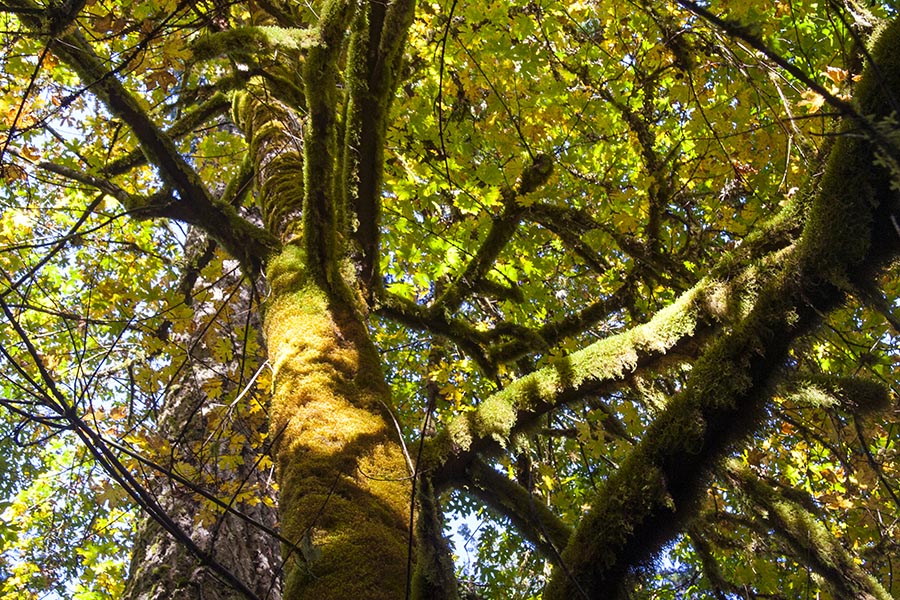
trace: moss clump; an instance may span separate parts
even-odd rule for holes
[[[481,437],[491,437],[504,447],[517,418],[517,412],[514,406],[501,397],[495,395],[482,402],[475,413],[474,424],[476,434]]]
[[[827,409],[837,406],[855,415],[864,415],[883,410],[889,407],[892,398],[890,389],[881,382],[858,377],[844,377],[820,375],[808,377],[800,381],[792,382],[786,385],[783,393],[790,394],[793,401],[810,406]]]
[[[268,26],[243,26],[209,34],[198,39],[190,47],[195,60],[207,60],[223,56],[254,63],[258,62],[261,55],[266,52],[273,52],[277,50],[296,51],[309,48],[319,43],[319,39],[314,31],[303,29]]]

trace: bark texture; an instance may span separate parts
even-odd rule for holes
[[[197,547],[225,568],[258,597],[273,600],[281,599],[281,557],[279,541],[270,533],[277,527],[276,494],[272,484],[274,473],[257,467],[265,449],[249,443],[243,445],[238,465],[232,469],[221,468],[207,460],[219,452],[232,452],[222,442],[207,417],[210,402],[206,386],[221,387],[224,398],[234,398],[240,391],[232,374],[241,372],[239,355],[228,365],[216,364],[207,345],[203,324],[198,321],[193,328],[196,332],[185,341],[191,351],[176,383],[171,386],[159,418],[160,434],[172,448],[171,456],[162,465],[187,477],[186,469],[215,478],[219,485],[213,488],[189,476],[192,482],[248,518],[243,519],[218,507],[211,512],[210,500],[159,472],[151,475],[152,490],[159,505],[179,528],[190,536]],[[209,569],[201,565],[197,557],[151,518],[145,516],[139,525],[123,600],[163,600],[183,598],[201,598],[215,600],[234,600],[246,598]],[[229,324],[245,324],[255,331],[259,326],[258,312],[251,305],[249,291],[242,288],[221,311],[217,324],[216,336],[227,335],[240,348],[242,333],[230,329]],[[220,289],[241,284],[232,276],[217,283]],[[253,497],[247,501],[235,501],[234,496],[246,490],[253,490]],[[238,430],[251,422],[237,419]],[[245,357],[252,364],[260,363],[259,357]],[[252,431],[241,431],[249,439],[256,437]],[[202,306],[197,315],[210,314]],[[266,533],[258,524],[271,530]]]

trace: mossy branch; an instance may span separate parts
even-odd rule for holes
[[[804,505],[786,497],[754,475],[751,470],[734,459],[726,464],[724,470],[728,478],[752,505],[763,520],[794,549],[797,561],[810,567],[823,578],[836,597],[866,600],[891,600],[891,596],[876,579],[864,571],[855,559],[842,545],[815,514],[811,513]],[[811,498],[805,505],[815,505]]]
[[[164,134],[175,141],[187,135],[216,117],[226,112],[232,103],[226,94],[217,92],[197,106],[180,117]],[[147,158],[140,147],[134,150],[104,166],[103,173],[111,176],[120,175],[134,168],[146,163]]]
[[[262,53],[270,53],[279,50],[298,51],[310,48],[319,43],[315,30],[269,26],[243,26],[209,34],[197,39],[191,46],[192,58],[201,61],[223,56],[256,63]]]
[[[717,281],[703,280],[673,304],[657,313],[649,322],[624,332],[604,339],[517,380],[485,400],[474,411],[456,417],[433,443],[435,455],[443,465],[435,476],[437,481],[455,480],[478,453],[493,451],[507,445],[513,433],[529,426],[539,417],[556,407],[591,394],[608,392],[621,384],[627,375],[662,360],[681,343],[698,335],[717,319],[726,317],[732,310],[723,299],[740,298],[740,293],[731,294],[728,287]]]
[[[787,382],[777,390],[779,394],[788,395],[797,403],[828,409],[835,405],[853,415],[860,416],[884,410],[891,404],[891,391],[884,383],[864,378],[827,375],[804,375]]]
[[[336,144],[339,63],[348,28],[353,21],[356,3],[348,0],[327,0],[321,9],[317,32],[320,43],[309,49],[303,69],[308,116],[308,126],[303,145],[304,185],[302,220],[303,243],[307,254],[312,276],[329,288],[335,286],[339,266],[336,257],[338,200],[334,196],[334,179],[336,175],[337,155]]]
[[[455,600],[459,598],[457,581],[455,575],[449,544],[443,532],[443,517],[434,488],[429,479],[423,477],[419,482],[419,488],[417,496],[419,500],[419,510],[416,522],[417,557],[415,569],[412,577],[411,596],[413,600]]]
[[[407,32],[413,17],[415,4],[414,0],[396,0],[390,3],[367,1],[365,10],[358,11],[349,46],[346,78],[349,90],[344,144],[343,149],[344,214],[355,246],[355,258],[362,285],[370,296],[380,291],[381,284],[379,273],[380,202],[382,190],[385,137],[391,105],[398,81]]]
[[[298,235],[302,226],[300,213],[304,197],[303,140],[302,125],[294,110],[269,96],[269,86],[255,80],[244,91],[234,95],[232,111],[235,122],[244,134],[249,145],[248,158],[254,164],[257,181],[257,203],[267,230],[287,242]]]
[[[703,493],[710,470],[744,436],[755,430],[765,415],[765,406],[793,341],[819,323],[823,317],[846,299],[848,278],[869,279],[900,251],[897,237],[891,235],[886,212],[894,209],[897,200],[886,173],[875,164],[874,142],[861,136],[842,135],[836,142],[797,249],[781,275],[764,288],[754,309],[726,336],[718,339],[695,365],[683,393],[672,400],[616,474],[605,483],[562,556],[571,573],[556,572],[544,593],[547,600],[572,597],[576,588],[602,590],[605,598],[627,595],[631,571],[652,556],[692,516]],[[900,88],[900,20],[887,27],[872,53],[879,68],[865,70],[856,101],[869,112],[881,114],[891,111],[891,92]]]
[[[517,532],[534,545],[537,550],[551,563],[559,565],[561,549],[565,548],[571,535],[571,529],[543,503],[520,485],[501,474],[482,460],[473,460],[468,470],[472,486],[467,489],[500,514],[510,519]]]

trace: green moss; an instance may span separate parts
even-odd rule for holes
[[[475,413],[474,423],[476,434],[481,437],[491,437],[503,446],[505,446],[511,431],[516,422],[517,416],[516,408],[504,398],[498,395],[494,395],[482,402]]]
[[[282,295],[301,288],[306,282],[306,257],[304,249],[300,245],[288,244],[283,248],[281,252],[269,261],[266,273],[271,295],[276,298]]]
[[[722,317],[731,312],[729,305],[744,293],[739,284],[732,286],[727,294],[722,290],[725,284],[704,280],[669,306],[661,311],[649,322],[617,335],[599,341],[582,350],[556,360],[549,366],[523,377],[481,403],[473,414],[461,415],[450,422],[449,430],[452,443],[445,446],[445,450],[468,450],[476,439],[490,438],[504,446],[517,424],[517,415],[520,410],[538,410],[557,403],[561,393],[573,393],[577,390],[600,382],[618,380],[634,371],[642,357],[664,354],[682,339],[693,334],[701,321]],[[715,295],[731,297],[728,301]]]
[[[278,440],[276,451],[280,487],[281,528],[285,536],[308,549],[307,563],[295,555],[287,568],[285,597],[322,599],[355,597],[393,599],[401,596],[406,582],[407,517],[410,498],[409,473],[394,429],[388,422],[385,407],[390,404],[390,395],[382,374],[377,353],[353,307],[337,301],[309,274],[305,249],[291,243],[270,262],[267,272],[270,288],[264,326],[273,374],[272,427]]]
[[[451,420],[446,429],[449,440],[449,444],[430,444],[436,451],[442,454],[456,449],[464,451],[468,451],[471,447],[473,440],[472,426],[468,417],[458,417]],[[438,458],[442,461],[444,456],[439,457],[435,456],[433,460]],[[438,464],[436,460],[433,464]]]

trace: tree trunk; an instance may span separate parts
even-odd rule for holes
[[[230,428],[222,428],[223,422],[214,412],[227,410],[241,398],[253,395],[245,380],[261,362],[259,356],[244,356],[246,345],[244,325],[253,336],[259,329],[258,311],[251,302],[249,291],[236,276],[221,278],[214,286],[229,300],[225,306],[199,306],[190,333],[181,341],[189,350],[189,356],[166,397],[159,421],[160,436],[172,450],[159,449],[158,462],[242,514],[246,519],[230,513],[170,477],[159,473],[148,473],[150,491],[173,522],[195,542],[196,546],[228,571],[259,598],[281,600],[281,562],[279,542],[271,533],[277,526],[277,509],[271,469],[259,468],[266,458],[259,430],[266,428],[264,418],[229,413]],[[198,557],[172,536],[155,520],[146,515],[139,525],[123,600],[160,600],[190,598],[209,600],[234,600],[247,598],[198,561]],[[211,346],[224,340],[232,346],[233,358],[225,365],[217,360]],[[204,323],[202,315],[213,315],[214,324]],[[232,468],[216,462],[225,455]],[[237,435],[248,441],[232,445]],[[212,398],[210,391],[220,390]]]
[[[285,577],[285,598],[323,600],[357,598],[393,600],[404,597],[407,579],[410,473],[389,408],[390,393],[381,370],[379,358],[351,293],[346,288],[329,291],[309,274],[302,250],[290,244],[270,265],[268,279],[271,288],[264,324],[274,384],[271,434],[277,438],[276,454],[280,488],[281,532],[302,551],[286,552]]]

